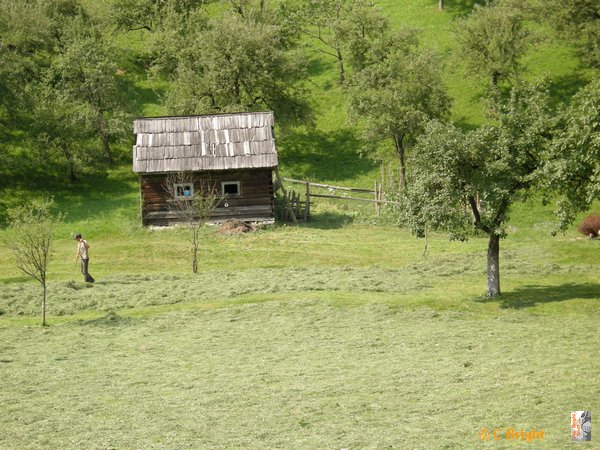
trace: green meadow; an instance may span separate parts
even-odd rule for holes
[[[0,245],[0,449],[368,448],[429,449],[514,448],[571,449],[570,412],[577,410],[600,411],[600,280],[600,241],[582,238],[574,226],[564,234],[552,236],[553,206],[542,206],[537,196],[512,208],[507,237],[501,241],[501,298],[485,298],[487,240],[483,236],[457,243],[440,234],[429,235],[428,245],[397,226],[387,210],[377,219],[371,205],[317,200],[310,223],[275,223],[248,234],[222,235],[213,227],[203,228],[198,274],[191,274],[190,249],[185,228],[147,229],[140,226],[138,177],[131,172],[130,146],[117,149],[117,163],[109,170],[90,167],[74,187],[62,181],[61,174],[36,171],[36,161],[21,144],[11,147],[9,161],[21,161],[13,173],[10,166],[0,168],[7,181],[0,190],[1,205],[21,204],[33,195],[53,195],[57,209],[68,213],[56,234],[48,284],[48,327],[40,327],[40,286],[19,272],[7,247]],[[343,87],[337,84],[335,62],[315,53],[310,69],[315,124],[276,130],[282,175],[332,184],[372,188],[380,166],[360,154],[360,133],[347,121]],[[445,13],[437,11],[437,0],[378,0],[394,26],[408,25],[422,29],[422,41],[443,53],[454,121],[467,128],[484,122],[481,83],[465,74],[464,64],[453,56],[453,26],[472,6],[472,0],[447,0]],[[581,66],[572,43],[565,43],[541,26],[524,63],[527,77],[548,76],[555,101],[563,101],[597,74]],[[134,56],[144,44],[144,32],[118,38],[118,44],[131,50],[131,60],[124,61],[146,115],[162,115],[165,81],[144,78]],[[98,281],[86,285],[75,262],[73,234],[79,232],[90,242],[90,272]],[[106,14],[104,3],[85,2],[96,15]],[[0,226],[0,243],[10,237]],[[578,447],[596,448],[593,440]]]
[[[511,234],[504,240],[501,254],[503,297],[491,300],[484,297],[486,239],[476,238],[465,243],[449,242],[444,235],[431,236],[427,253],[423,257],[423,241],[396,227],[366,223],[349,213],[325,208],[307,226],[274,225],[251,234],[223,236],[211,228],[204,229],[200,273],[191,275],[185,230],[142,230],[124,212],[66,224],[56,242],[49,286],[49,327],[39,327],[39,287],[23,278],[11,265],[10,256],[2,250],[0,296],[0,411],[2,448],[523,448],[570,448],[569,415],[572,410],[596,410],[600,405],[598,321],[600,317],[599,242],[580,238],[574,232],[549,238],[546,228],[550,213],[530,204],[516,210]],[[67,235],[84,227],[90,230],[91,272],[98,281],[92,285],[83,283],[73,264],[74,245]],[[528,442],[508,439],[512,430],[544,432],[543,437]],[[480,438],[483,429],[498,430],[500,440]],[[119,225],[109,232],[110,220]]]

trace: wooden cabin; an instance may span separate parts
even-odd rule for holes
[[[143,118],[134,121],[135,144],[133,148],[133,171],[140,174],[142,221],[144,225],[163,226],[175,224],[179,221],[177,215],[168,207],[173,195],[164,187],[168,173],[190,173],[197,182],[208,179],[222,197],[208,219],[214,223],[230,219],[238,219],[246,221],[269,222],[274,221],[273,170],[279,166],[273,131],[274,119],[272,112],[258,112],[196,116]],[[193,195],[194,191],[199,192],[198,186],[186,186],[182,184],[174,189],[181,195]]]

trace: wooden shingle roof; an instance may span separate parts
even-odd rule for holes
[[[178,171],[193,171],[256,168],[273,168],[278,166],[277,153],[273,133],[274,120],[272,112],[258,112],[199,116],[145,118],[134,120],[134,132],[136,136],[136,143],[133,147],[133,171],[140,173],[156,173]]]

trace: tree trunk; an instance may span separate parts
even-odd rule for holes
[[[199,237],[199,231],[198,226],[194,224],[192,230],[192,270],[195,275],[197,273],[198,259]]]
[[[339,77],[340,83],[344,83],[345,79],[345,72],[343,58],[340,48],[338,47],[336,50],[339,68]]]
[[[111,164],[113,163],[112,153],[110,148],[108,127],[104,115],[102,111],[99,111],[97,118],[97,130],[102,142],[105,157],[108,163]]]
[[[400,186],[401,191],[406,189],[407,183],[406,177],[405,158],[405,150],[403,144],[403,136],[394,135],[394,140],[399,161]]]
[[[69,169],[69,180],[72,184],[73,183],[78,180],[78,178],[75,172],[75,165],[73,157],[70,151],[66,142],[62,142],[62,147],[63,153],[68,163]]]
[[[42,326],[46,326],[46,285],[44,281],[42,284],[43,295],[42,296]]]
[[[444,0],[439,0],[439,11],[444,11]]]
[[[495,71],[492,74],[492,85],[495,89],[497,87],[500,74],[499,72]]]
[[[500,287],[500,278],[499,255],[499,248],[500,236],[492,233],[489,240],[487,256],[487,270],[488,274],[487,285],[487,297],[496,297],[501,294]]]

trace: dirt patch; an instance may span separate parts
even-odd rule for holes
[[[220,225],[218,229],[218,233],[230,235],[245,233],[254,231],[258,227],[251,223],[242,221],[240,220],[230,219]]]

